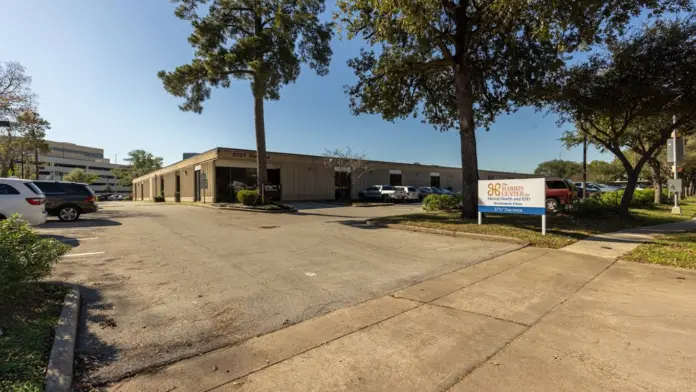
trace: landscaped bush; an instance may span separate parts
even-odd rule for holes
[[[153,202],[165,202],[165,200],[164,196],[160,195],[156,196],[155,196],[153,200],[155,201]]]
[[[593,195],[585,200],[579,199],[575,200],[572,207],[569,211],[571,215],[580,218],[595,217],[600,218],[603,214],[614,213],[620,204],[624,191],[619,189],[619,191],[609,192]],[[634,208],[648,208],[654,206],[654,190],[649,189],[647,190],[635,190],[631,201],[630,206]]]
[[[424,210],[429,211],[443,211],[456,210],[461,207],[462,197],[458,195],[445,195],[431,194],[424,198],[423,202],[423,206]]]
[[[0,298],[17,294],[26,283],[37,281],[49,275],[51,271],[51,266],[63,255],[69,251],[70,247],[54,239],[42,238],[24,222],[18,220],[15,215],[7,219],[0,221]]]
[[[647,189],[645,190],[635,190],[630,205],[633,207],[650,207],[654,205],[654,199],[655,191],[651,189]],[[624,193],[623,189],[618,191],[601,193],[600,197],[603,203],[610,207],[617,207],[621,202]]]
[[[255,205],[259,197],[259,193],[255,190],[240,190],[237,194],[237,198],[238,202],[248,206]]]

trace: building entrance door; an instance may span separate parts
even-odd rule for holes
[[[201,173],[200,169],[194,171],[194,202],[197,202],[201,200],[200,178],[200,173]]]

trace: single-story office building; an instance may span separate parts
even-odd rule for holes
[[[267,152],[268,187],[265,192],[274,200],[296,201],[305,200],[331,200],[337,198],[340,189],[350,190],[351,198],[357,198],[358,191],[372,185],[391,185],[432,186],[460,191],[462,187],[461,169],[453,167],[374,161],[370,161],[369,168],[356,182],[355,186],[349,186],[349,168],[327,168],[322,156]],[[252,150],[216,148],[188,158],[133,180],[133,195],[135,200],[150,200],[163,193],[166,200],[173,202],[178,191],[181,201],[212,203],[233,201],[234,190],[241,185],[256,187],[256,152]],[[528,174],[481,170],[478,177],[482,179],[502,179],[535,177]]]

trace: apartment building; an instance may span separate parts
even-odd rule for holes
[[[90,186],[96,193],[104,193],[110,188],[111,192],[122,193],[130,193],[131,187],[118,185],[118,180],[111,171],[113,168],[123,168],[127,166],[111,163],[108,158],[104,158],[104,153],[103,149],[78,145],[76,144],[63,142],[47,141],[49,147],[49,151],[39,156],[39,179],[44,180],[62,180],[64,176],[74,169],[79,168],[84,170],[88,173],[99,175],[99,179],[92,183]]]

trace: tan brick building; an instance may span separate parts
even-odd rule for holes
[[[243,184],[255,187],[256,179],[256,152],[251,150],[216,148],[196,155],[133,180],[133,194],[135,200],[150,200],[163,192],[166,200],[173,202],[178,191],[181,201],[198,201],[208,203],[232,201],[234,187]],[[339,176],[332,175],[332,170],[325,166],[323,157],[297,154],[268,152],[267,157],[268,181],[267,194],[276,200],[294,201],[305,200],[330,200],[336,198]],[[369,170],[361,176],[351,188],[351,198],[357,198],[358,191],[372,185],[388,184],[393,185],[434,186],[458,191],[462,189],[461,169],[452,167],[375,161],[370,161]],[[529,174],[503,172],[482,170],[478,173],[481,179],[523,178],[534,177]],[[333,168],[334,172],[342,168]]]

